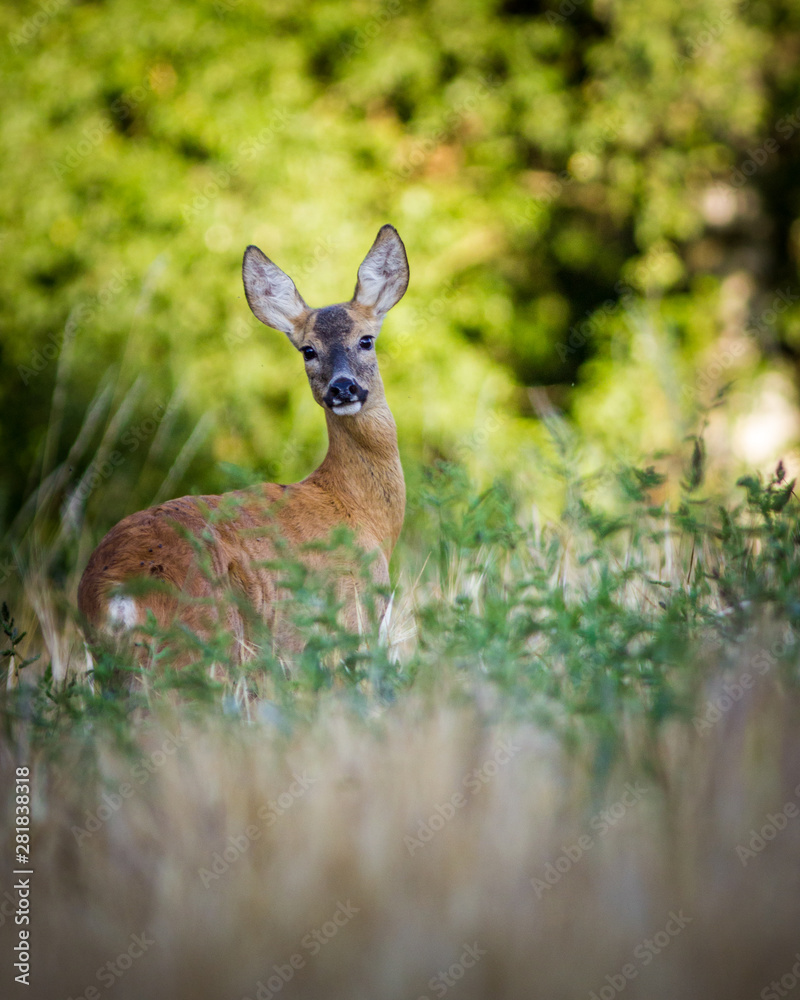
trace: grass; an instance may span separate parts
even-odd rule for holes
[[[722,502],[706,488],[702,442],[696,442],[681,481],[668,482],[652,468],[622,468],[588,481],[575,476],[565,451],[553,473],[563,478],[564,516],[552,524],[509,482],[477,490],[461,467],[440,465],[416,477],[405,541],[395,561],[393,602],[386,620],[352,636],[338,626],[335,605],[295,565],[282,565],[308,645],[291,666],[277,658],[262,633],[242,666],[225,662],[226,635],[193,645],[194,665],[174,670],[151,629],[156,662],[131,689],[112,680],[134,662],[114,650],[100,657],[93,687],[82,676],[83,652],[72,609],[79,554],[90,549],[86,526],[70,535],[55,491],[14,542],[14,558],[22,571],[3,611],[2,778],[4,802],[13,805],[14,767],[30,767],[35,996],[136,997],[470,997],[755,996],[791,969],[800,897],[789,880],[800,847],[797,634],[800,621],[799,508],[781,467],[768,481],[746,476]],[[14,884],[10,846],[0,859],[3,892]],[[13,842],[12,808],[3,811],[3,844]]]

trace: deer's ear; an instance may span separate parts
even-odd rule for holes
[[[251,245],[245,251],[243,261],[243,280],[246,298],[253,313],[264,324],[287,334],[293,342],[298,326],[308,311],[308,307],[298,292],[292,280],[255,246]]]
[[[398,302],[405,292],[409,282],[409,269],[404,245],[397,232],[391,225],[384,225],[380,230],[370,250],[359,268],[356,288],[353,298],[353,303],[373,310],[378,320],[382,320],[388,311]]]

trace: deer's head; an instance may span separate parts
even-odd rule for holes
[[[304,357],[307,375],[314,398],[323,407],[340,416],[353,416],[369,406],[371,401],[383,394],[374,345],[386,313],[400,300],[408,285],[409,271],[404,245],[394,227],[384,224],[359,269],[354,296],[349,302],[317,309],[307,306],[291,279],[255,246],[246,248],[243,263],[243,281],[247,300],[254,315],[268,326],[286,333],[291,342]]]

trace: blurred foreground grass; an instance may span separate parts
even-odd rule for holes
[[[17,865],[31,862],[31,996],[140,998],[439,997],[566,997],[751,997],[790,970],[799,916],[795,861],[800,844],[800,744],[798,740],[799,510],[782,466],[769,480],[745,476],[726,497],[707,484],[702,437],[679,459],[580,476],[568,427],[551,414],[552,460],[544,466],[563,500],[562,517],[547,519],[519,480],[478,488],[461,465],[410,468],[409,519],[394,561],[392,607],[383,623],[350,635],[338,626],[335,606],[288,564],[283,569],[308,646],[291,665],[273,655],[268,634],[256,632],[243,666],[225,662],[228,636],[191,643],[193,665],[172,670],[174,639],[150,633],[153,665],[131,685],[114,683],[121,669],[137,674],[139,667],[119,651],[99,655],[90,686],[74,612],[74,589],[94,532],[76,512],[82,496],[65,488],[57,470],[35,490],[9,559],[9,607],[3,605],[0,771],[2,789],[0,955],[10,981]],[[234,486],[253,477],[228,466]]]
[[[725,503],[705,494],[702,442],[697,441],[680,483],[669,484],[653,469],[621,468],[588,483],[561,466],[566,504],[563,521],[548,524],[510,482],[477,492],[461,467],[441,466],[418,475],[389,621],[357,637],[341,632],[332,609],[299,582],[293,595],[310,643],[290,671],[261,643],[238,673],[220,660],[220,643],[196,647],[196,666],[173,672],[164,660],[132,691],[105,682],[118,662],[100,662],[93,689],[81,678],[82,650],[56,587],[32,565],[13,613],[36,621],[30,639],[21,639],[4,611],[5,667],[19,682],[3,685],[0,772],[4,801],[1,862],[3,961],[11,962],[15,780],[30,789],[33,996],[95,997],[103,989],[125,998],[424,997],[581,997],[751,997],[791,972],[799,911],[795,861],[800,847],[798,509],[781,468],[770,481],[744,479]]]

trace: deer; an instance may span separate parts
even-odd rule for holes
[[[265,325],[284,334],[302,356],[312,396],[324,411],[328,436],[328,451],[319,467],[299,483],[267,483],[219,495],[183,496],[128,515],[108,532],[91,555],[78,586],[78,607],[89,641],[132,639],[152,615],[162,631],[178,624],[203,637],[221,622],[233,635],[232,661],[241,662],[247,648],[247,617],[242,610],[243,603],[268,626],[277,654],[289,656],[303,649],[303,639],[286,611],[287,595],[273,564],[277,553],[294,552],[312,568],[332,573],[344,627],[360,632],[363,611],[359,598],[359,569],[366,563],[378,592],[375,611],[380,620],[387,607],[389,561],[403,526],[406,493],[395,422],[387,402],[374,346],[386,314],[404,295],[410,278],[405,246],[393,226],[384,224],[359,268],[351,301],[320,308],[308,307],[291,278],[253,244],[245,249],[242,268],[245,296],[253,315]],[[347,528],[357,551],[364,555],[355,562],[320,544],[339,528]]]

